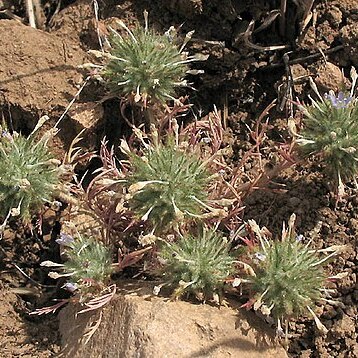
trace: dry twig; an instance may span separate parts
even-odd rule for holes
[[[285,35],[286,27],[286,16],[287,4],[287,0],[281,0],[280,17],[280,35],[283,37]]]
[[[36,25],[35,16],[33,0],[25,0],[25,4],[28,17],[29,21],[29,23],[31,27],[36,29]]]

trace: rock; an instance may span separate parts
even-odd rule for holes
[[[333,29],[331,25],[328,21],[323,21],[322,23],[317,26],[316,31],[317,37],[317,41],[316,46],[320,46],[319,47],[322,51],[329,49],[337,36],[338,36],[338,32],[337,31],[333,31]]]
[[[322,314],[321,318],[329,320],[337,316],[338,313],[337,312],[333,307],[329,306],[328,305],[329,309],[327,311]]]
[[[331,332],[335,336],[333,337],[341,338],[352,335],[355,331],[355,324],[354,319],[350,317],[347,315],[343,315],[342,319],[336,323],[333,327]]]
[[[344,51],[346,55],[347,60],[347,64],[345,65],[349,65],[358,66],[358,47],[356,46],[358,39],[358,27],[356,23],[355,21],[355,23],[348,25],[345,26],[341,29],[340,34],[344,47]]]
[[[352,231],[353,230],[354,233],[357,233],[358,231],[358,220],[355,218],[351,218],[349,221],[349,227]]]
[[[334,27],[339,27],[340,23],[341,24],[343,16],[341,11],[338,7],[334,6],[330,6],[332,7],[329,7],[327,12],[326,15],[330,24]]]
[[[317,76],[315,82],[319,88],[323,92],[327,92],[330,90],[337,92],[342,89],[342,83],[345,83],[344,77],[339,67],[330,62],[326,62],[326,63],[319,67],[317,71]]]
[[[294,88],[297,93],[301,94],[304,90],[302,83],[307,81],[307,79],[309,75],[309,71],[306,69],[300,64],[294,64],[291,66],[291,70],[294,81]]]
[[[285,350],[279,346],[275,346],[272,332],[253,314],[226,307],[215,307],[208,305],[200,305],[179,301],[174,302],[152,295],[150,286],[140,288],[137,283],[133,285],[127,284],[126,289],[119,293],[103,310],[102,318],[97,330],[86,345],[80,343],[80,339],[86,331],[98,318],[98,312],[87,313],[76,315],[76,310],[74,306],[68,306],[60,312],[60,328],[65,357],[78,358],[82,357],[91,358],[101,358],[164,357],[238,357],[243,358],[264,357],[287,357]],[[251,322],[255,323],[254,327]]]
[[[358,347],[357,340],[355,339],[346,339],[346,343],[347,345],[350,349],[350,357],[355,358],[357,358],[358,356]]]

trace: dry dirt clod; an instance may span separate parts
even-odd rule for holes
[[[96,125],[103,117],[103,108],[101,104],[93,103],[79,103],[73,105],[73,107],[69,110],[68,114],[73,120],[77,122],[79,126],[83,129],[90,129],[96,126]]]
[[[351,336],[355,331],[356,326],[355,325],[354,319],[350,317],[347,315],[343,315],[342,319],[334,325],[332,329],[332,333],[335,337],[340,338],[342,338],[346,336]]]
[[[326,62],[326,63],[320,66],[317,71],[318,76],[316,77],[315,82],[319,88],[324,93],[330,90],[337,92],[342,89],[342,84],[345,84],[345,79],[339,67],[330,62]]]
[[[357,45],[358,39],[358,29],[357,22],[352,23],[354,24],[347,25],[342,28],[340,32],[340,34],[342,41],[344,45],[344,50],[346,55],[347,61],[347,65],[353,64],[353,66],[358,66],[358,49]]]
[[[341,24],[343,16],[341,11],[338,7],[334,6],[333,6],[329,9],[328,10],[326,15],[330,24],[335,27],[339,27],[340,23]]]
[[[292,75],[293,79],[294,89],[297,94],[299,94],[303,93],[304,89],[303,83],[307,82],[308,81],[309,71],[300,64],[295,64],[291,66]]]

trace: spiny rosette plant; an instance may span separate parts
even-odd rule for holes
[[[174,41],[173,36],[176,32],[173,27],[164,35],[157,34],[154,30],[148,28],[148,13],[144,11],[145,23],[144,28],[138,24],[132,31],[121,21],[117,22],[127,32],[127,36],[121,36],[118,32],[114,31],[110,40],[111,46],[108,64],[104,67],[103,76],[113,94],[120,95],[133,98],[136,103],[141,103],[145,106],[149,100],[163,102],[165,102],[170,99],[174,99],[176,86],[189,86],[184,78],[188,69],[187,63],[197,60],[195,56],[189,56],[183,49],[192,36],[193,31],[187,34],[180,49]]]
[[[55,312],[57,309],[70,302],[75,303],[80,303],[84,308],[77,313],[81,313],[98,309],[102,307],[112,299],[116,292],[116,284],[110,284],[111,273],[113,272],[115,265],[112,265],[111,251],[99,239],[80,234],[76,229],[76,235],[72,236],[66,233],[61,233],[60,238],[55,241],[64,249],[65,263],[61,264],[50,261],[43,261],[40,266],[52,268],[57,271],[50,271],[48,276],[54,279],[63,278],[67,278],[68,282],[63,285],[62,288],[74,294],[71,298],[59,300],[59,302],[51,306],[37,309],[30,314],[40,315]],[[96,329],[95,327],[89,335],[88,339],[92,336]]]
[[[328,260],[342,252],[346,248],[342,246],[335,246],[320,250],[309,249],[309,244],[302,244],[302,236],[297,236],[294,229],[295,215],[290,217],[288,228],[283,228],[281,240],[275,241],[267,236],[267,229],[260,229],[254,221],[249,221],[249,225],[259,240],[259,245],[253,256],[252,265],[254,276],[249,280],[252,284],[252,288],[255,293],[254,310],[260,309],[262,313],[273,316],[277,320],[279,334],[282,330],[281,321],[285,321],[287,330],[287,321],[291,318],[298,316],[306,311],[312,314],[319,329],[326,332],[326,329],[315,314],[313,308],[317,301],[325,301],[324,294],[328,292],[325,288],[325,281],[339,278],[343,275],[328,277],[323,270],[324,265]]]
[[[164,243],[159,255],[163,264],[163,274],[168,284],[175,286],[174,297],[179,297],[185,294],[194,294],[198,299],[203,300],[213,298],[213,294],[221,294],[226,280],[234,270],[235,259],[229,254],[230,244],[226,238],[220,233],[212,229],[202,228],[197,235],[185,235],[173,243],[168,242]]]
[[[339,92],[337,96],[332,90],[323,97],[319,93],[315,85],[312,83],[314,89],[319,98],[319,102],[311,99],[313,105],[309,106],[298,105],[304,114],[303,125],[303,129],[299,132],[297,141],[301,153],[305,156],[312,154],[317,154],[321,156],[328,172],[329,172],[340,193],[344,190],[344,183],[348,181],[356,179],[358,172],[358,100],[354,93],[357,77],[356,71],[353,68],[351,72],[352,81],[352,85],[350,93],[344,92]]]
[[[68,277],[69,283],[65,284],[65,288],[71,291],[79,290],[81,294],[100,291],[107,287],[110,280],[110,276],[113,271],[112,259],[110,249],[103,244],[100,240],[77,233],[74,237],[65,233],[61,233],[60,238],[55,241],[64,248],[65,262],[62,264],[57,264],[50,261],[45,261],[40,265],[44,266],[57,268],[62,273],[50,272],[49,276],[55,279],[62,277]]]
[[[181,220],[185,217],[196,217],[203,213],[205,209],[205,202],[208,196],[207,189],[211,175],[200,158],[193,152],[191,156],[184,150],[180,149],[175,143],[173,138],[169,138],[166,143],[159,143],[148,148],[147,153],[143,156],[132,155],[130,159],[133,171],[128,180],[131,185],[129,188],[130,197],[129,204],[132,210],[143,220],[149,220],[153,225],[156,231],[162,231],[169,227],[174,223]]]
[[[26,222],[31,220],[32,216],[39,212],[44,203],[52,203],[57,188],[60,183],[60,176],[61,172],[60,167],[61,162],[54,158],[48,147],[48,142],[54,134],[50,131],[44,134],[40,139],[36,139],[35,133],[39,125],[28,138],[25,137],[15,132],[11,134],[6,130],[1,129],[0,142],[0,217],[5,218],[5,223],[10,216],[19,217]]]
[[[135,129],[135,135],[140,143],[141,149],[136,151],[134,145],[129,146],[123,139],[121,143],[121,149],[128,157],[129,168],[124,176],[128,192],[126,196],[127,204],[137,218],[150,224],[153,233],[157,234],[166,233],[171,230],[176,230],[179,224],[184,224],[194,220],[205,220],[222,218],[227,215],[227,206],[233,203],[236,199],[225,199],[227,185],[223,184],[223,180],[221,176],[214,172],[220,159],[220,147],[218,148],[216,143],[206,147],[202,145],[200,136],[195,137],[194,131],[181,131],[174,119],[172,131],[163,136],[153,127],[149,135],[138,129]],[[209,151],[215,147],[217,149],[214,154]],[[226,189],[220,190],[224,185]]]

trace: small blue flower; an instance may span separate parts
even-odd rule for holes
[[[10,141],[14,140],[13,139],[13,138],[10,133],[6,130],[2,130],[1,135],[2,138],[5,138],[9,140]]]
[[[324,96],[329,99],[333,107],[338,108],[336,109],[346,108],[353,99],[353,97],[348,95],[349,96],[345,96],[345,95],[341,90],[336,98],[335,94],[332,92],[329,93]]]
[[[60,238],[55,240],[59,245],[68,246],[70,246],[74,241],[73,237],[65,233],[60,233]]]
[[[305,237],[301,234],[297,236],[296,235],[296,240],[297,242],[301,242],[304,238]]]
[[[62,287],[62,288],[67,290],[68,291],[72,293],[73,292],[77,290],[78,288],[77,284],[75,283],[67,282],[69,283],[65,283]]]

